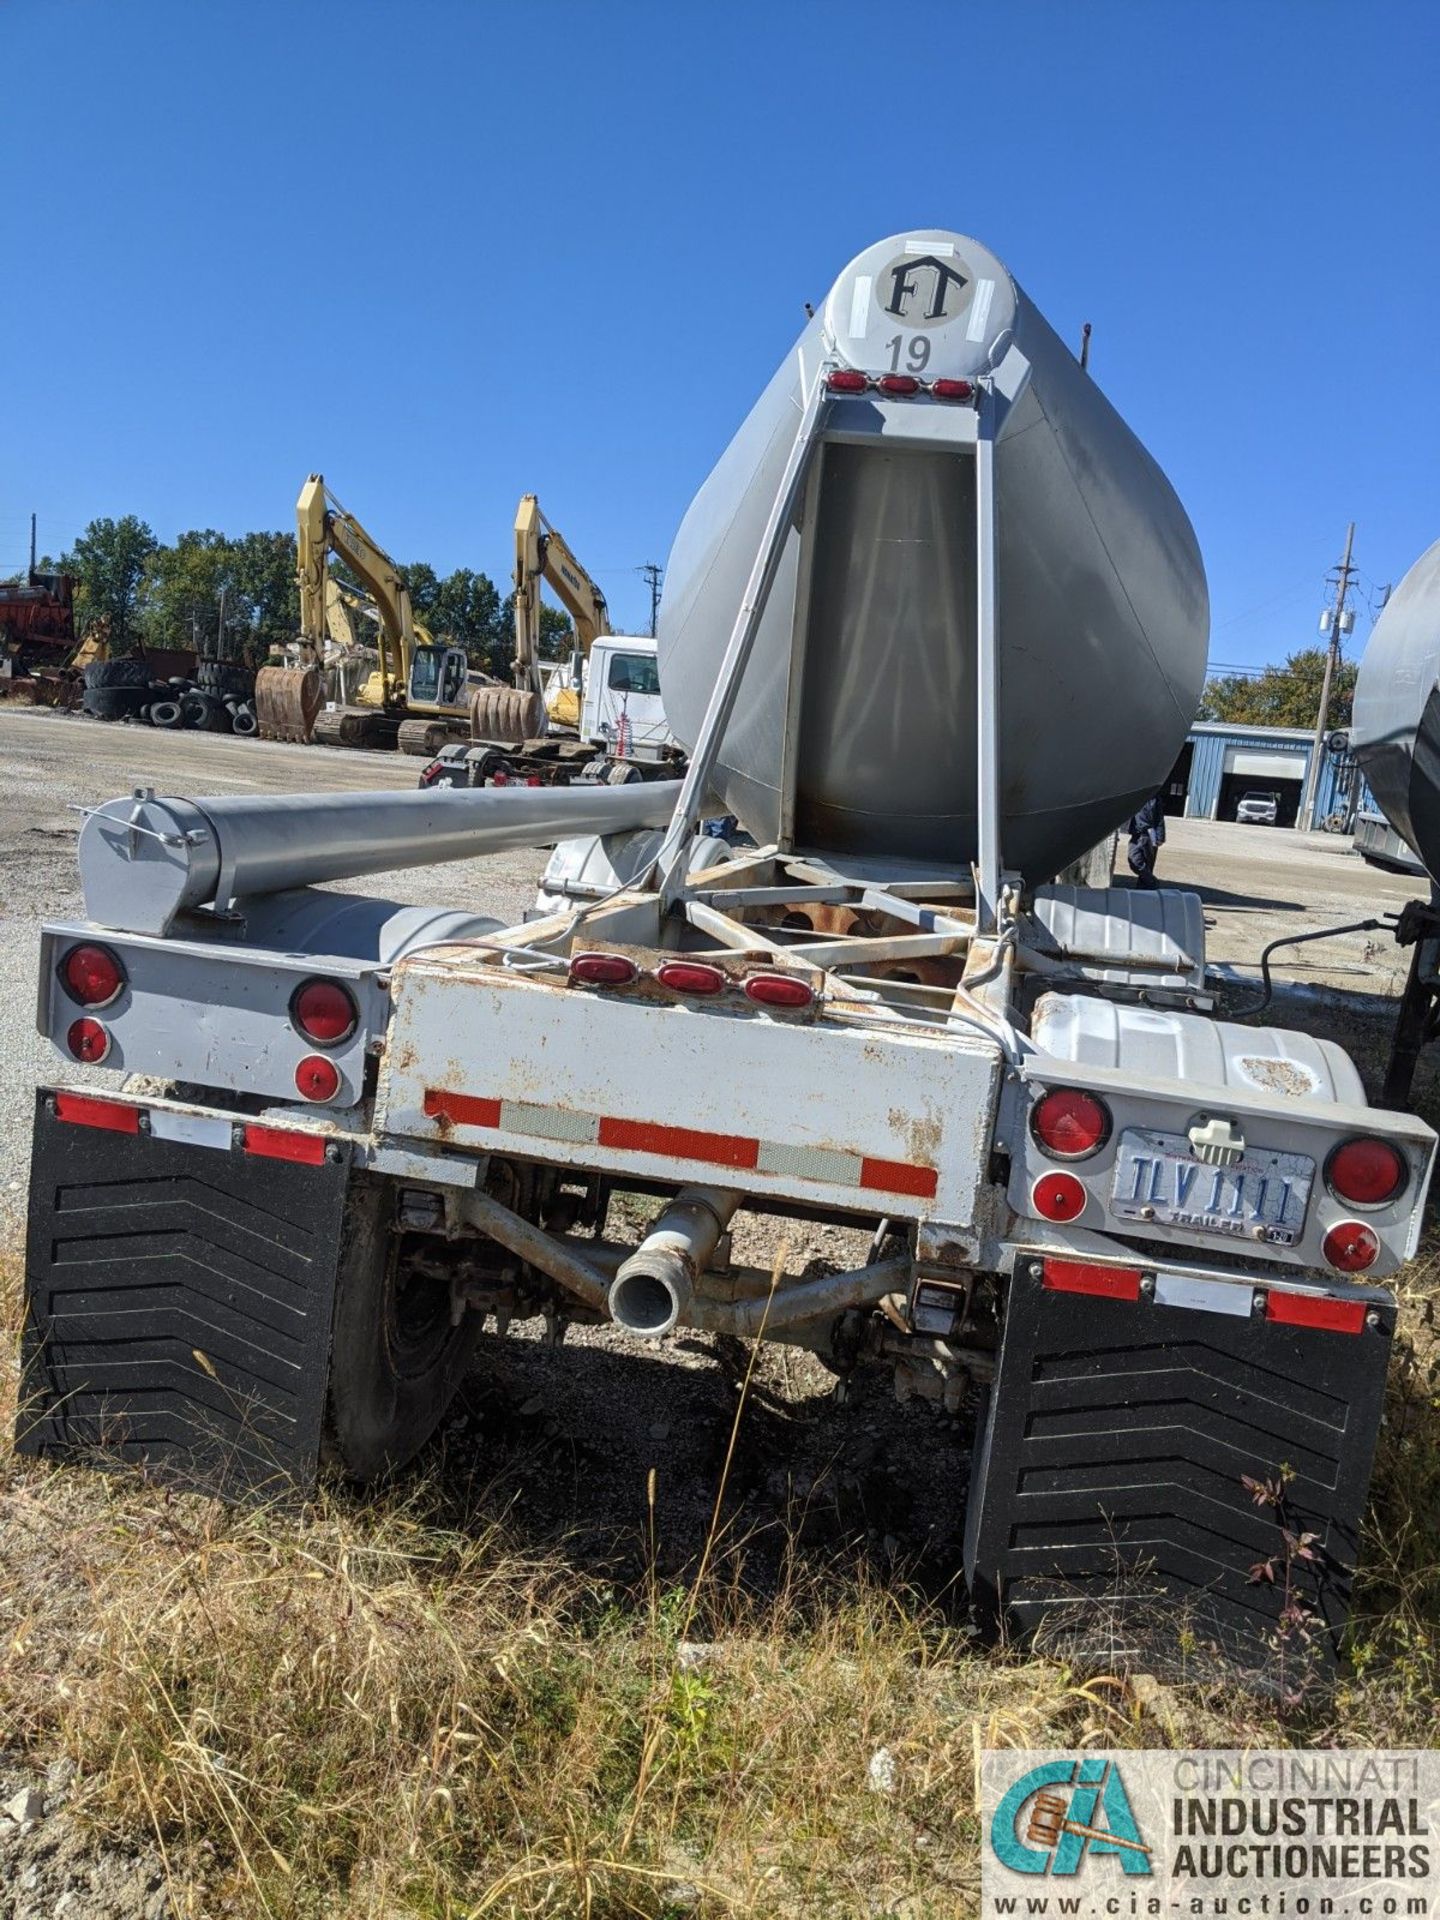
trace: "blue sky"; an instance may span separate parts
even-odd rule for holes
[[[536,0],[350,0],[0,0],[4,119],[0,148],[0,571],[22,563],[31,508],[52,550],[95,515],[137,511],[167,540],[186,527],[287,527],[301,480],[316,468],[395,556],[506,575],[517,494],[531,487],[605,586],[621,624],[639,625],[648,604],[638,565],[665,555],[688,498],[846,259],[884,234],[932,222],[975,234],[999,253],[1065,338],[1094,323],[1093,372],[1171,476],[1196,525],[1212,585],[1212,661],[1260,662],[1310,640],[1347,520],[1355,518],[1362,595],[1397,577],[1440,532],[1439,8],[1431,4],[1205,0],[900,0],[894,5]]]

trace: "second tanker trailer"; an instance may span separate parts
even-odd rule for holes
[[[329,801],[118,799],[94,813],[80,837],[87,918],[45,927],[41,1025],[61,1054],[116,1078],[41,1089],[35,1123],[21,1447],[59,1457],[117,1456],[239,1493],[312,1478],[323,1448],[356,1480],[396,1470],[427,1441],[483,1330],[526,1316],[611,1322],[646,1341],[689,1327],[800,1342],[842,1373],[873,1365],[976,1425],[964,1573],[989,1622],[1069,1634],[1100,1621],[1108,1660],[1227,1656],[1267,1680],[1342,1634],[1396,1309],[1385,1281],[1415,1247],[1435,1136],[1418,1120],[1368,1110],[1354,1064],[1330,1042],[1214,1019],[1197,897],[1047,884],[1161,782],[1187,729],[1204,669],[1205,587],[1190,527],[1163,475],[990,252],[959,234],[929,230],[889,238],[852,261],[698,494],[676,538],[660,625],[665,701],[692,760],[677,787],[352,796],[338,824]],[[327,894],[327,880],[553,837],[568,821],[586,840],[557,849],[533,918],[513,925]],[[731,1263],[727,1223],[741,1207],[865,1229],[870,1255],[844,1273],[775,1277]],[[1281,1545],[1279,1514],[1255,1506],[1246,1483],[1284,1480],[1284,1524],[1315,1543],[1283,1590],[1250,1577]],[[663,1203],[640,1245],[606,1232],[612,1197],[634,1191]],[[730,847],[697,831],[713,794],[751,833]]]

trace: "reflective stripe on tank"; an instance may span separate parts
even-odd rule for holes
[[[937,1193],[938,1170],[924,1164],[893,1161],[830,1148],[810,1147],[638,1119],[427,1089],[423,1104],[425,1115],[440,1122],[517,1134],[534,1139],[595,1146],[864,1190],[929,1198]]]

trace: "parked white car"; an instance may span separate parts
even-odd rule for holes
[[[1243,824],[1276,825],[1278,816],[1278,797],[1274,792],[1252,791],[1243,795],[1237,806],[1236,821]]]

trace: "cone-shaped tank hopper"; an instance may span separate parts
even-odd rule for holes
[[[695,498],[670,554],[658,635],[666,714],[692,750],[748,585],[806,401],[827,369],[849,380],[828,402],[798,507],[779,531],[784,547],[721,750],[713,784],[759,840],[832,851],[944,859],[963,869],[977,856],[977,552],[974,388],[1008,383],[994,454],[1002,862],[1044,879],[1110,832],[1164,781],[1191,725],[1203,681],[1208,633],[1208,594],[1192,528],[1164,474],[997,259],[958,233],[928,230],[885,239],[851,262]]]

